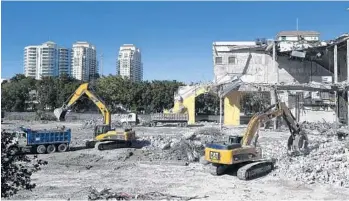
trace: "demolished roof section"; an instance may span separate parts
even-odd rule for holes
[[[277,37],[284,36],[319,36],[320,34],[319,32],[315,31],[300,31],[296,30],[298,31],[282,31],[277,34]]]
[[[280,52],[284,52],[301,51],[309,48],[321,46],[326,46],[327,44],[326,42],[322,41],[319,40],[320,33],[315,31],[282,31],[277,34],[276,43],[277,51]]]
[[[217,56],[217,52],[232,52],[236,50],[251,49],[256,49],[265,50],[266,47],[272,43],[273,42],[269,39],[257,39],[254,41],[224,41],[214,42],[213,45],[213,51]]]

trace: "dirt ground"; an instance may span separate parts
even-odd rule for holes
[[[158,192],[181,196],[200,196],[202,200],[297,200],[301,199],[342,200],[347,200],[349,196],[349,186],[345,181],[349,175],[349,166],[347,166],[349,159],[348,140],[339,143],[335,138],[321,135],[315,136],[310,136],[310,141],[314,154],[309,156],[300,156],[296,159],[286,157],[286,144],[289,133],[285,131],[281,132],[261,131],[259,141],[266,157],[274,157],[278,159],[277,169],[266,176],[250,181],[242,181],[231,175],[213,176],[207,172],[208,165],[201,162],[195,162],[195,149],[190,156],[182,152],[188,149],[182,146],[186,139],[193,139],[193,133],[200,133],[195,136],[201,136],[199,140],[193,140],[185,146],[191,148],[195,143],[202,147],[203,136],[209,136],[212,131],[216,132],[218,127],[216,124],[206,124],[202,127],[177,128],[173,127],[158,127],[154,128],[142,127],[134,128],[141,141],[138,147],[101,151],[83,148],[83,140],[92,137],[92,127],[84,126],[83,122],[48,123],[36,122],[5,121],[1,128],[11,129],[22,125],[29,126],[34,129],[49,128],[64,125],[72,129],[72,136],[71,151],[63,153],[43,154],[38,157],[48,161],[48,165],[43,167],[41,171],[34,174],[31,179],[38,185],[33,191],[21,191],[10,199],[40,199],[44,200],[55,199],[87,200],[87,196],[91,187],[99,189],[111,188],[113,192],[123,192],[131,194],[138,194],[152,192]],[[244,127],[225,129],[224,135],[216,137],[222,140],[228,134],[243,134]],[[327,146],[333,151],[327,160],[323,152]],[[332,167],[326,168],[330,160],[336,168],[331,170],[341,172],[335,175],[330,172]],[[304,170],[308,163],[318,163],[308,170]],[[332,159],[336,153],[341,160]],[[216,134],[206,139],[214,140]],[[339,149],[344,149],[339,153],[335,152]],[[323,178],[321,174],[329,175]],[[202,133],[206,129],[208,133]],[[344,175],[343,179],[338,177]]]

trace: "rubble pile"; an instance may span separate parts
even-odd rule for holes
[[[106,188],[100,191],[99,191],[92,187],[89,191],[88,200],[108,200],[112,199],[117,200],[188,200],[206,198],[209,196],[198,197],[200,196],[189,197],[183,196],[179,196],[161,193],[159,192],[152,192],[141,194],[139,194],[133,195],[121,192],[111,192],[111,188]]]
[[[279,172],[286,175],[290,178],[294,178],[310,184],[317,182],[322,183],[339,185],[344,187],[349,188],[349,143],[345,144],[337,142],[339,141],[326,142],[326,140],[315,144],[319,148],[314,147],[314,149],[310,154],[306,156],[292,157],[283,157],[279,162]]]
[[[277,168],[274,172],[275,176],[292,178],[309,184],[316,183],[320,183],[331,184],[349,188],[349,139],[339,140],[335,135],[335,129],[331,128],[329,124],[320,124],[312,123],[306,125],[307,132],[314,135],[309,135],[309,153],[305,155],[294,156],[290,156],[287,152],[286,146],[278,141],[267,142],[261,143],[264,157],[269,158],[276,158],[277,162],[276,164]],[[349,129],[341,128],[342,130],[347,132]]]
[[[200,157],[204,155],[204,147],[206,143],[214,141],[223,141],[224,133],[221,133],[218,129],[214,128],[202,128],[204,129],[199,129],[193,132],[189,132],[185,133],[180,137],[176,138],[171,137],[155,136],[148,136],[143,138],[143,140],[147,140],[152,144],[142,149],[152,150],[161,149],[161,152],[152,152],[153,155],[152,158],[162,160],[181,160],[190,162],[194,162],[199,161]]]
[[[337,126],[333,123],[323,122],[303,122],[302,125],[302,129],[306,131],[309,135],[328,135],[326,136],[342,135],[346,136],[349,134],[349,130],[348,126],[343,125],[339,125],[338,124],[337,129],[333,129]]]
[[[83,129],[87,129],[94,128],[97,124],[101,124],[99,123],[103,121],[102,120],[96,119],[92,119],[88,120],[85,120],[81,128]]]

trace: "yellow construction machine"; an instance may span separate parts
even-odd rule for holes
[[[242,180],[248,180],[267,174],[274,169],[274,160],[262,159],[261,151],[257,147],[258,131],[261,123],[264,123],[279,116],[282,116],[289,128],[291,134],[288,140],[287,147],[288,145],[288,150],[295,151],[306,151],[308,147],[308,139],[304,131],[302,131],[300,126],[291,112],[284,102],[278,102],[263,111],[254,115],[249,122],[246,130],[243,136],[229,136],[229,142],[217,143],[210,143],[205,145],[205,159],[212,164],[214,169],[211,173],[214,175],[221,175],[227,173],[227,170],[233,169],[237,170],[237,177]]]
[[[121,145],[128,147],[132,146],[132,141],[136,139],[135,132],[131,128],[125,129],[119,129],[111,128],[111,115],[106,105],[93,91],[90,87],[88,83],[82,83],[76,90],[68,99],[61,108],[56,108],[54,111],[55,117],[60,121],[65,121],[65,117],[67,112],[74,104],[78,100],[84,95],[87,95],[88,98],[94,102],[94,103],[99,109],[103,116],[103,124],[95,126],[94,131],[94,139],[86,141],[86,146],[89,148],[95,147],[99,150],[103,150],[108,149],[117,148]]]

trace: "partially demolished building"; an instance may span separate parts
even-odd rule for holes
[[[336,115],[343,122],[348,123],[348,69],[349,63],[348,44],[349,35],[345,34],[331,41],[320,41],[320,33],[313,31],[282,31],[277,34],[276,38],[271,40],[261,39],[254,41],[218,42],[213,42],[214,83],[230,89],[232,92],[225,97],[225,102],[224,106],[234,110],[230,117],[225,117],[225,124],[237,125],[239,121],[239,100],[227,101],[233,99],[233,96],[238,97],[237,91],[254,91],[258,90],[267,91],[272,87],[276,87],[287,95],[286,98],[296,94],[300,96],[302,101],[301,107],[305,107],[304,99],[307,94],[303,92],[307,90],[312,98],[323,99],[334,99],[328,102],[335,104],[333,113],[335,121],[337,121]],[[236,87],[236,81],[239,81],[239,87]],[[294,108],[295,112],[299,112],[299,108]],[[272,102],[275,101],[276,97],[272,97]],[[235,121],[228,121],[233,118]]]

